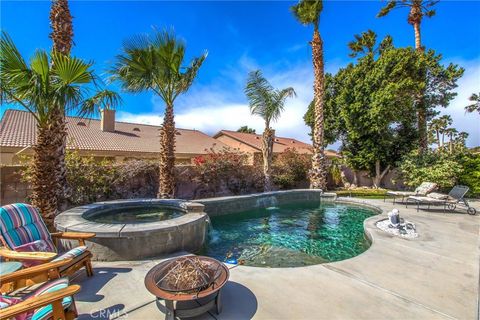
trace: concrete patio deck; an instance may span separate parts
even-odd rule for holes
[[[333,263],[297,268],[278,268],[274,269],[239,266],[232,268],[230,280],[223,291],[223,312],[217,316],[213,311],[195,319],[394,319],[478,319],[479,273],[479,237],[480,215],[470,216],[463,210],[445,214],[439,209],[417,212],[413,207],[406,209],[404,205],[378,200],[367,201],[378,206],[386,212],[395,207],[400,209],[400,215],[416,224],[419,237],[413,240],[402,239],[385,233],[375,227],[374,223],[382,218],[378,215],[367,219],[365,225],[373,240],[372,246],[364,253],[351,259]],[[144,287],[144,276],[158,261],[94,262],[95,276],[87,279],[82,272],[74,281],[82,284],[82,290],[76,297],[80,319],[124,318],[129,319],[163,319],[165,315],[157,309],[154,298]],[[480,202],[473,204],[479,211]]]

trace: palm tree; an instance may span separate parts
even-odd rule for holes
[[[310,174],[310,187],[316,189],[326,189],[327,183],[327,171],[326,160],[324,150],[324,116],[323,112],[324,106],[324,90],[325,85],[324,72],[323,44],[319,30],[319,26],[320,14],[323,8],[323,4],[322,0],[300,0],[298,4],[291,7],[292,12],[298,21],[305,25],[312,25],[314,28],[313,38],[310,43],[312,47],[312,56],[314,71],[314,122],[312,139],[313,145],[312,168]]]
[[[458,131],[454,128],[448,128],[446,130],[445,128],[445,133],[448,137],[449,139],[448,145],[449,149],[449,153],[452,154],[453,152],[453,146],[456,135],[457,137]]]
[[[123,52],[116,58],[116,62],[111,71],[113,80],[120,80],[123,90],[131,92],[151,91],[160,97],[165,103],[165,111],[160,136],[161,151],[160,156],[160,175],[158,197],[163,198],[170,198],[174,197],[175,183],[174,173],[175,157],[175,141],[174,102],[177,97],[189,89],[208,53],[193,59],[188,66],[183,66],[186,47],[184,43],[176,37],[173,31],[164,30],[163,32],[155,32],[152,37],[145,35],[136,36],[124,43]]]
[[[73,28],[72,17],[69,8],[68,0],[52,0],[50,15],[50,22],[52,30],[50,37],[53,42],[53,51],[65,55],[69,55],[73,44]],[[58,204],[60,210],[65,209],[66,199],[70,192],[68,185],[65,157],[66,151],[66,137],[67,137],[64,108],[62,106],[54,109],[58,112],[52,114],[50,119],[52,127],[56,127],[58,132],[54,141],[58,143],[55,159],[56,161],[55,171],[57,175],[58,185],[57,191],[59,203]]]
[[[2,32],[0,42],[0,92],[1,102],[16,104],[30,112],[35,117],[37,128],[37,140],[33,148],[34,154],[32,164],[32,204],[39,208],[48,226],[53,227],[53,220],[58,211],[58,181],[56,172],[58,149],[62,126],[52,122],[52,115],[76,112],[83,116],[93,112],[99,107],[115,106],[119,103],[120,99],[116,93],[98,87],[99,82],[91,70],[91,64],[85,62],[80,59],[53,52],[49,56],[44,50],[37,50],[28,65],[25,61],[12,40],[6,33]]]
[[[376,17],[382,17],[388,15],[393,9],[406,7],[409,8],[408,23],[413,26],[415,38],[415,49],[423,55],[424,49],[421,42],[421,31],[420,29],[421,23],[424,17],[430,17],[434,16],[436,12],[431,8],[440,1],[437,0],[388,0],[387,5],[382,8]],[[423,96],[422,94],[418,99],[417,118],[419,137],[419,144],[420,152],[424,152],[428,147],[427,124],[427,113]]]
[[[273,148],[275,132],[270,126],[271,122],[278,120],[282,111],[283,111],[286,98],[295,96],[296,94],[293,88],[291,87],[280,90],[274,89],[268,81],[263,76],[260,70],[249,73],[245,89],[245,93],[249,101],[250,109],[252,114],[260,116],[265,121],[265,128],[262,137],[262,152],[263,160],[264,182],[264,191],[268,191],[272,190],[271,165],[273,154]]]
[[[472,104],[465,107],[465,110],[470,113],[472,113],[476,111],[480,114],[480,93],[476,94],[474,93],[470,96],[469,101],[473,102]]]
[[[441,140],[440,138],[440,134],[444,135],[446,130],[448,126],[452,124],[453,121],[449,115],[444,115],[438,118],[432,119],[429,126],[430,130],[434,133],[436,139],[435,142],[438,146],[438,150],[442,150],[440,149],[443,148],[443,135]]]

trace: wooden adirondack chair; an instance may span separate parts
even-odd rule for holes
[[[69,259],[64,259],[63,261],[51,262],[23,269],[4,275],[0,279],[0,286],[2,289],[2,294],[0,297],[0,320],[16,318],[17,319],[45,319],[49,318],[58,319],[75,319],[78,315],[76,309],[75,303],[73,295],[80,290],[80,286],[76,285],[69,285],[68,278],[60,278],[60,269],[70,263]],[[43,282],[44,283],[31,292],[21,295],[16,294],[10,296],[5,294],[11,294],[13,290],[26,286],[34,285]],[[18,287],[19,283],[23,284]]]
[[[95,233],[86,233],[66,232],[50,233],[46,227],[37,209],[30,205],[26,204],[17,203],[0,207],[0,240],[4,247],[0,249],[0,256],[8,260],[14,260],[21,261],[27,267],[51,261],[55,261],[69,260],[68,264],[62,265],[59,273],[63,276],[68,276],[85,266],[87,276],[93,276],[93,271],[91,261],[92,254],[85,245],[85,240],[94,237]],[[57,246],[59,239],[78,240],[80,245],[64,253],[58,253]]]

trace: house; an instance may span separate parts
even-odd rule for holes
[[[67,149],[75,149],[82,155],[88,155],[100,158],[106,158],[119,161],[131,159],[149,159],[158,158],[160,151],[159,132],[160,126],[139,124],[115,121],[115,110],[106,110],[101,112],[101,120],[66,116],[67,130]],[[36,140],[36,123],[34,117],[29,112],[11,109],[7,109],[4,114],[0,124],[0,164],[8,165],[18,163],[22,156],[32,156],[32,146]],[[191,159],[199,155],[206,154],[208,149],[220,150],[226,147],[221,141],[214,139],[206,134],[197,130],[183,129],[177,129],[175,153],[177,164],[191,164]]]
[[[251,156],[251,160],[261,157],[262,139],[262,135],[252,133],[248,133],[226,130],[222,130],[213,136],[216,140],[232,148],[248,154]],[[274,155],[275,154],[281,153],[288,149],[294,149],[301,154],[312,154],[312,145],[300,141],[293,138],[279,137],[275,137],[273,148]],[[327,158],[339,157],[338,153],[328,150],[324,150]]]

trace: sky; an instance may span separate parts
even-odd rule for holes
[[[247,100],[243,92],[248,72],[259,68],[273,85],[278,88],[295,87],[297,98],[287,100],[285,110],[278,122],[273,124],[278,136],[286,136],[309,142],[308,130],[303,121],[303,116],[313,96],[313,74],[311,62],[311,49],[308,44],[313,30],[298,23],[289,11],[292,1],[76,1],[70,0],[70,9],[74,19],[74,55],[93,62],[97,74],[106,79],[106,72],[121,51],[123,41],[137,34],[150,33],[155,29],[172,28],[187,43],[187,62],[208,50],[208,56],[190,90],[175,102],[176,125],[180,128],[198,129],[212,135],[222,129],[235,130],[244,125],[263,131],[263,122],[259,117],[250,115]],[[448,108],[439,110],[444,114],[451,114],[456,130],[469,132],[467,145],[471,147],[480,145],[480,114],[465,114],[464,107],[469,104],[468,97],[475,92],[480,92],[480,24],[478,20],[480,1],[444,1],[436,5],[437,15],[424,19],[422,26],[422,41],[425,46],[442,54],[444,63],[455,63],[465,68],[464,76],[458,82],[457,95]],[[372,29],[382,38],[389,33],[397,46],[414,46],[413,28],[407,23],[407,9],[396,9],[385,18],[375,18],[385,1],[325,1],[320,27],[324,45],[326,71],[333,73],[353,61],[348,55],[347,43],[353,39],[353,35]],[[37,48],[50,49],[49,1],[2,1],[0,5],[0,28],[9,33],[24,57],[30,57]],[[160,125],[165,104],[150,92],[135,94],[121,92],[118,84],[112,83],[108,87],[121,93],[123,102],[117,109],[117,120]],[[8,106],[3,104],[0,117]]]

